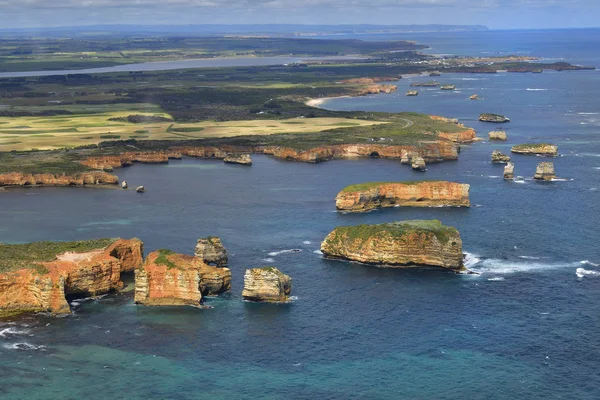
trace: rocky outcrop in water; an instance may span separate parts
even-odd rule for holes
[[[219,268],[205,264],[200,258],[188,255],[178,254],[168,250],[162,249],[149,254],[143,266],[135,270],[135,303],[152,306],[199,306],[203,296],[210,295],[215,295],[231,290],[231,271],[227,268]]]
[[[143,186],[139,186],[136,188],[136,192],[139,193],[145,193],[145,187]]]
[[[406,92],[406,96],[418,96],[419,92],[416,90],[410,90]]]
[[[494,150],[491,155],[491,161],[494,163],[505,163],[510,162],[511,157],[504,154],[498,150]]]
[[[128,187],[128,185],[126,181],[122,181],[121,186],[122,189],[127,189]]]
[[[119,183],[118,177],[109,173],[98,171],[85,172],[72,174],[55,174],[47,173],[31,174],[15,172],[0,174],[0,187],[5,186],[9,187],[13,186],[17,187],[34,186],[73,186],[96,185],[104,184],[105,185],[115,185]]]
[[[334,229],[321,244],[321,252],[328,257],[394,268],[404,268],[424,266],[434,266],[458,271],[463,269],[462,243],[459,232],[455,228],[443,225],[439,220],[417,220],[415,221],[405,221],[374,225],[345,226]]]
[[[523,144],[514,146],[511,148],[511,152],[519,154],[533,155],[552,156],[558,156],[558,146],[550,144],[543,143],[541,144]]]
[[[251,166],[252,164],[251,156],[248,154],[231,154],[224,158],[223,160],[225,163],[236,164]]]
[[[100,243],[108,243],[108,247],[80,250],[89,244],[85,242],[55,243],[48,242],[20,245],[0,245],[0,253],[4,253],[3,264],[4,272],[0,273],[0,315],[28,312],[49,312],[55,314],[63,314],[71,312],[66,296],[95,296],[121,289],[123,285],[120,279],[121,273],[131,270],[140,264],[142,247],[141,241],[135,239],[129,240],[118,239],[98,241]],[[70,249],[58,254],[51,260],[47,259],[53,248]]]
[[[488,135],[489,135],[489,140],[498,140],[505,141],[507,140],[507,136],[505,131],[490,131]]]
[[[426,171],[426,165],[425,161],[422,157],[418,156],[416,156],[411,159],[411,165],[412,169],[418,171],[422,172]]]
[[[503,173],[503,178],[506,180],[514,180],[515,176],[514,173],[514,163],[510,162],[509,162],[505,165]]]
[[[221,267],[227,266],[228,258],[226,250],[222,243],[221,239],[218,237],[208,236],[210,237],[198,239],[195,249],[195,256],[201,259],[204,263]]]
[[[536,171],[533,178],[539,180],[551,180],[556,178],[554,166],[553,162],[542,162],[537,165]]]
[[[441,85],[440,88],[442,90],[447,90],[451,91],[456,89],[456,87],[455,85],[447,84],[445,85]]]
[[[508,162],[506,166],[504,168],[503,176],[505,180],[512,180],[515,178],[514,171],[514,165],[512,162]]]
[[[262,302],[287,302],[292,289],[292,278],[284,274],[275,267],[265,267],[246,270],[244,277],[244,288],[242,294],[244,300]]]
[[[510,122],[510,119],[502,115],[497,114],[483,113],[479,116],[479,121],[485,122],[500,123]]]
[[[341,211],[362,212],[379,208],[400,206],[417,207],[470,207],[469,192],[470,185],[443,181],[423,181],[421,182],[374,182],[348,186],[339,193],[336,198],[336,208]]]

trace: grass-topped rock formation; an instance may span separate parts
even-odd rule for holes
[[[398,268],[407,268],[428,266],[439,267],[456,271],[464,269],[463,265],[462,242],[458,230],[453,227],[443,225],[439,220],[412,220],[373,225],[344,226],[335,228],[325,239],[321,245],[321,251],[327,257],[370,264],[383,267]]]
[[[199,306],[203,296],[216,295],[228,291],[231,287],[231,271],[227,268],[220,268],[208,265],[199,257],[175,253],[167,249],[160,249],[148,255],[143,265],[135,270],[135,303],[150,306]]]
[[[407,206],[412,207],[470,207],[469,193],[470,185],[444,181],[406,181],[404,182],[371,182],[347,186],[336,197],[336,208],[341,211],[362,212],[385,207]]]
[[[524,144],[516,145],[511,148],[511,152],[519,154],[533,155],[552,156],[558,156],[558,146],[556,145],[545,143],[540,143],[536,144]]]
[[[141,264],[143,249],[143,243],[137,239],[98,239],[74,242],[40,242],[25,244],[0,244],[0,315],[15,314],[26,312],[49,312],[55,314],[65,314],[70,312],[67,296],[93,296],[111,292],[122,288],[121,273],[131,271]]]
[[[479,117],[479,121],[485,122],[500,123],[510,122],[509,118],[503,115],[498,114],[486,113],[482,113]]]

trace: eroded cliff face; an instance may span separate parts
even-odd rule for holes
[[[174,151],[160,151],[156,152],[125,152],[119,155],[101,156],[92,156],[80,162],[89,168],[100,170],[111,171],[115,168],[119,168],[129,166],[135,163],[160,164],[167,163],[169,159],[181,159],[182,157],[181,153]]]
[[[77,173],[71,175],[65,174],[52,174],[48,173],[34,174],[30,174],[15,172],[0,174],[0,186],[14,187],[35,186],[79,186],[88,185],[107,184],[114,185],[118,184],[118,177],[109,173],[98,171],[89,171],[91,172]]]
[[[292,278],[284,274],[275,267],[265,267],[246,270],[244,277],[244,288],[242,294],[244,300],[262,302],[287,302],[292,289]]]
[[[123,264],[127,265],[134,262],[134,255],[141,251],[141,243],[138,239],[128,240],[119,240],[112,243],[109,247],[83,252],[67,252],[57,255],[53,261],[32,261],[28,267],[6,272],[0,274],[0,314],[31,312],[49,312],[55,314],[63,314],[71,312],[66,298],[71,295],[80,296],[91,296],[98,295],[121,289],[123,285],[120,279]]]
[[[339,159],[369,157],[373,157],[395,159],[411,158],[415,156],[421,156],[426,162],[431,163],[458,159],[458,151],[455,143],[448,140],[437,140],[439,141],[424,142],[417,146],[405,146],[377,144],[339,145],[333,145],[323,146],[303,151],[286,147],[272,146],[265,147],[263,151],[266,154],[272,155],[276,158],[288,160],[312,163],[316,163],[334,159]]]
[[[199,306],[203,295],[215,295],[230,290],[231,284],[231,271],[227,268],[220,268],[209,266],[197,257],[174,253],[167,250],[159,250],[149,254],[143,266],[135,270],[135,303],[152,306]]]
[[[336,198],[336,208],[341,211],[362,212],[384,207],[406,206],[413,207],[470,207],[469,193],[470,185],[444,181],[423,181],[421,182],[400,182],[378,183],[369,183],[349,186],[341,191]]]
[[[143,242],[136,238],[132,239],[118,239],[106,249],[107,253],[116,258],[121,262],[121,272],[132,272],[143,264]]]
[[[450,140],[456,143],[470,143],[477,140],[476,132],[473,128],[468,128],[462,124],[457,121],[459,120],[444,117],[440,116],[431,115],[430,118],[434,120],[449,122],[455,123],[462,130],[458,132],[448,133],[450,132],[444,132],[438,133],[438,137],[445,139]]]
[[[432,220],[430,221],[406,221],[375,225],[366,225],[339,227],[330,233],[321,244],[321,250],[324,255],[329,257],[394,268],[401,268],[425,266],[434,266],[458,271],[463,269],[462,243],[459,232],[455,228],[442,225],[440,221]]]
[[[195,249],[195,256],[201,259],[204,263],[221,267],[227,266],[228,260],[227,252],[219,237],[210,236],[208,237],[198,239]]]

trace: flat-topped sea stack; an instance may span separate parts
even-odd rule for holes
[[[251,166],[252,164],[251,156],[248,154],[231,154],[226,157],[222,160],[226,163],[233,164],[238,164],[247,166]]]
[[[292,279],[288,275],[284,274],[275,267],[265,267],[246,270],[244,277],[244,287],[242,295],[245,300],[259,302],[288,302],[292,287]]]
[[[120,278],[122,272],[128,272],[140,266],[142,257],[142,243],[137,239],[99,239],[77,242],[40,242],[16,245],[0,244],[0,315],[15,314],[26,312],[48,312],[54,314],[66,314],[71,312],[66,296],[95,296],[121,289],[123,285]]]
[[[210,236],[208,237],[198,239],[195,249],[195,256],[200,258],[204,263],[221,267],[227,266],[228,258],[226,250],[222,243],[221,239],[218,237]]]
[[[488,133],[489,139],[490,140],[498,140],[505,141],[507,140],[507,136],[505,131],[491,131]]]
[[[199,306],[203,296],[210,295],[215,295],[231,290],[231,271],[227,268],[220,268],[207,265],[199,257],[175,253],[169,250],[162,249],[151,253],[147,257],[143,265],[135,271],[135,303],[151,306]]]
[[[499,123],[503,123],[510,122],[510,119],[502,115],[496,114],[486,113],[482,113],[479,117],[479,121],[486,122]]]
[[[414,87],[436,87],[440,85],[440,83],[435,81],[428,81],[424,82],[414,82],[409,86]]]
[[[491,161],[494,163],[506,163],[510,161],[510,156],[504,154],[498,150],[494,150],[491,155]]]
[[[341,191],[336,198],[336,208],[341,211],[362,212],[380,208],[401,206],[414,207],[470,207],[469,193],[470,185],[444,181],[409,181],[407,182],[372,182],[348,186]]]
[[[335,228],[325,239],[321,245],[321,252],[328,257],[392,268],[407,268],[427,266],[439,267],[456,271],[464,270],[463,262],[462,243],[459,232],[455,228],[443,225],[439,220],[412,220],[373,225],[344,226]]]
[[[511,147],[511,152],[519,154],[533,155],[552,156],[558,156],[558,147],[559,146],[545,143],[538,144],[522,144]]]
[[[420,93],[416,90],[410,90],[406,92],[406,96],[416,96]]]
[[[553,162],[542,162],[537,165],[536,171],[533,178],[539,180],[544,180],[546,181],[555,179],[556,177],[554,166]]]

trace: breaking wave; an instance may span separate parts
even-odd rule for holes
[[[45,351],[47,346],[41,345],[38,346],[25,342],[22,343],[18,343],[4,344],[3,347],[7,349],[13,350],[26,351]]]
[[[14,327],[11,327],[0,330],[0,337],[5,338],[13,336],[24,335],[29,333],[29,330],[20,330]]]
[[[268,253],[269,256],[276,256],[281,254],[290,253],[295,253],[302,252],[302,250],[300,249],[286,249],[288,250],[283,250],[271,252]]]

